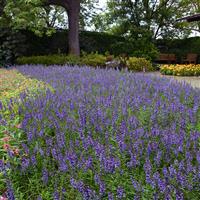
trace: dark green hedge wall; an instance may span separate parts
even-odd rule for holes
[[[0,66],[2,62],[12,63],[17,57],[21,56],[44,55],[61,53],[65,55],[68,50],[67,39],[67,30],[59,30],[55,33],[50,36],[45,35],[41,37],[37,36],[33,33],[28,31],[23,30],[15,32],[8,30],[0,30]],[[97,51],[102,54],[107,51],[114,55],[118,55],[124,53],[131,55],[135,53],[132,51],[138,51],[143,52],[145,47],[138,48],[134,49],[134,45],[131,44],[125,40],[125,38],[103,33],[83,31],[80,34],[80,46],[82,50],[88,53]],[[172,40],[157,40],[154,45],[158,48],[161,53],[175,53],[180,61],[182,57],[189,53],[196,53],[200,56],[200,37],[195,37],[186,39],[180,40],[181,39]],[[151,51],[146,47],[148,52]],[[137,41],[134,42],[137,44]],[[200,64],[200,57],[199,61]]]
[[[26,36],[21,33],[17,31],[12,31],[9,29],[1,29],[0,27],[0,67],[6,63],[8,63],[6,64],[13,63],[14,59],[26,53],[27,45],[28,47],[26,40],[27,42]]]
[[[13,63],[16,58],[20,56],[32,56],[43,55],[56,54],[60,53],[65,54],[68,52],[68,42],[67,44],[68,30],[56,30],[58,31],[50,36],[43,35],[39,37],[32,32],[24,30],[16,31],[14,32],[8,29],[6,30],[0,30],[0,66],[4,63],[8,63],[9,64]],[[81,50],[88,53],[93,52],[97,52],[102,54],[108,51],[112,54],[116,54],[123,53],[122,50],[120,53],[118,48],[113,48],[113,45],[119,42],[126,43],[124,38],[104,33],[91,32],[85,31],[80,31],[80,46]]]
[[[31,32],[23,31],[23,34],[26,36],[27,40],[28,47],[25,56],[38,55],[44,55],[60,53],[65,53],[65,55],[68,50],[67,37],[68,34],[67,31],[59,30],[57,32],[52,35],[48,37],[48,36],[39,37],[35,35]],[[89,53],[98,51],[100,53],[104,53],[108,51],[113,54],[115,54],[115,49],[111,48],[113,47],[111,46],[117,42],[124,42],[125,40],[124,38],[103,33],[91,32],[84,31],[80,32],[80,46],[81,50],[82,50]]]
[[[198,54],[198,63],[200,63],[200,37],[193,37],[189,38],[181,39],[168,40],[164,40],[160,39],[156,41],[156,45],[160,51],[160,52],[165,53],[172,53],[176,54],[179,63],[180,61],[181,63],[181,58],[183,58],[185,56],[189,53],[194,53]]]

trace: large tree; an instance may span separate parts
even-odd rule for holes
[[[23,28],[31,30],[39,34],[44,30],[44,27],[50,30],[59,22],[66,23],[61,27],[68,27],[69,31],[68,32],[68,40],[69,54],[80,55],[79,38],[79,27],[81,23],[82,27],[81,25],[82,29],[86,23],[87,17],[92,15],[89,13],[94,13],[95,9],[95,5],[99,0],[20,0],[14,1],[16,0],[9,0],[5,1],[1,0],[0,1],[6,8],[0,10],[0,13],[5,12],[5,16],[10,19],[10,21],[6,20],[6,25],[10,24],[9,25],[14,28],[18,29]],[[63,14],[63,11],[68,14]],[[68,24],[66,21],[67,18]],[[6,3],[6,5],[2,2]]]
[[[55,5],[63,7],[66,11],[68,16],[68,21],[69,31],[68,35],[69,53],[72,54],[80,56],[79,37],[79,21],[80,5],[81,1],[79,0],[46,0],[43,2],[47,5]]]

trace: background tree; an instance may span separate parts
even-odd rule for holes
[[[106,27],[106,31],[116,34],[121,35],[125,35],[134,36],[138,35],[140,37],[143,31],[145,36],[148,31],[152,35],[152,39],[163,38],[168,38],[181,37],[184,35],[188,35],[188,31],[185,29],[180,29],[176,24],[176,19],[183,16],[185,12],[186,8],[190,9],[185,2],[185,7],[183,12],[183,5],[182,1],[178,0],[108,0],[107,7],[107,11],[97,17],[94,22],[97,31],[101,30]],[[199,1],[200,0],[194,0]]]
[[[0,0],[0,16],[2,16],[3,15],[3,11],[5,6],[5,0]]]
[[[45,0],[43,3],[46,5],[54,5],[63,7],[66,11],[68,16],[68,25],[69,29],[68,36],[69,54],[80,55],[79,38],[79,23],[80,5],[80,0],[72,0],[74,1],[68,0]]]
[[[37,34],[43,33],[46,29],[47,34],[51,33],[53,29],[58,26],[63,27],[68,27],[69,31],[68,32],[68,38],[69,54],[80,55],[79,38],[79,26],[81,21],[82,27],[86,26],[86,22],[90,15],[92,15],[87,12],[93,13],[95,9],[90,9],[95,7],[95,4],[99,1],[95,0],[35,0],[20,0],[16,1],[12,0],[7,0],[4,10],[5,14],[6,18],[7,18],[9,18],[9,26],[15,29],[28,29],[33,31]],[[6,21],[6,25],[8,25],[8,19]],[[1,17],[1,21],[5,18]]]

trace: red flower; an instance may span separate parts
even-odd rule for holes
[[[8,144],[3,144],[3,148],[4,150],[8,150],[10,147],[10,145]]]

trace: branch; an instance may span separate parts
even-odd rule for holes
[[[179,29],[184,30],[185,30],[199,32],[200,34],[200,30],[198,29],[192,28],[188,28],[184,27]]]
[[[150,17],[151,18],[152,18],[156,10],[155,10],[157,5],[157,1],[159,0],[156,0],[153,5],[152,10]]]
[[[56,8],[55,11],[52,17],[52,19],[50,23],[51,26],[53,27],[55,24],[58,12],[58,10]]]
[[[155,33],[154,38],[155,40],[159,35],[159,31],[161,27],[160,25],[159,25]]]

